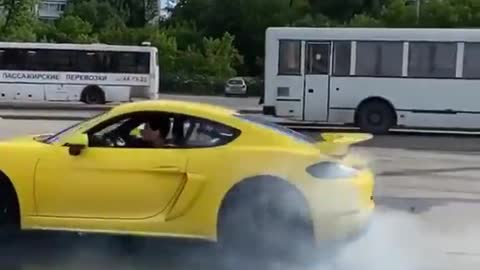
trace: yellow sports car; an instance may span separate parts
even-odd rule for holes
[[[369,134],[325,134],[317,140],[254,116],[211,105],[178,101],[157,100],[130,103],[118,106],[102,114],[74,125],[56,134],[31,135],[0,142],[0,224],[1,232],[24,230],[48,230],[191,238],[217,241],[233,248],[249,244],[268,249],[294,247],[297,242],[320,244],[343,239],[359,234],[366,227],[374,206],[373,196],[374,174],[363,164],[347,160],[348,145],[372,138]]]

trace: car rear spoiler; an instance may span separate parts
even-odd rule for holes
[[[316,147],[321,150],[321,152],[328,155],[342,157],[346,155],[352,145],[367,141],[372,139],[374,135],[367,133],[323,133],[319,136],[322,140],[316,143]]]

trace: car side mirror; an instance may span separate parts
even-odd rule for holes
[[[71,137],[67,139],[64,145],[68,147],[69,149],[69,154],[73,156],[79,156],[83,149],[87,147],[89,142],[87,134],[76,134]]]

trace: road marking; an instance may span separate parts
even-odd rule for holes
[[[447,255],[462,256],[467,256],[480,257],[480,253],[474,252],[476,253],[470,252],[446,252]]]

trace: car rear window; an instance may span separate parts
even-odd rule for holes
[[[242,85],[243,83],[243,81],[241,80],[231,80],[230,79],[229,84],[236,85]]]
[[[260,116],[255,115],[251,115],[237,114],[236,116],[241,119],[255,124],[267,129],[269,129],[281,134],[288,136],[296,140],[307,143],[313,144],[319,141],[311,137],[298,132],[286,127],[267,120]]]

